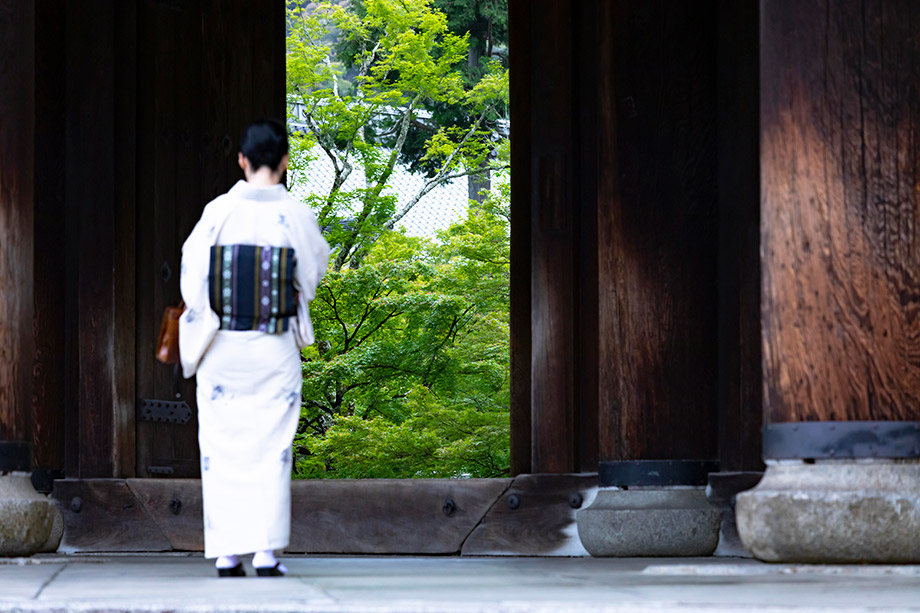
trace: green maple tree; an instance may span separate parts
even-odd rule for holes
[[[494,126],[507,112],[508,76],[500,57],[483,59],[474,75],[470,70],[471,38],[451,30],[455,25],[428,0],[365,0],[342,6],[325,2],[312,11],[296,8],[289,12],[288,61],[288,95],[297,115],[288,119],[304,128],[292,138],[292,177],[304,176],[316,154],[330,159],[335,173],[330,190],[306,197],[333,249],[333,265],[317,291],[311,310],[317,342],[303,352],[304,402],[295,445],[295,476],[305,478],[498,477],[509,471],[509,237],[508,140]],[[449,181],[494,173],[505,180],[481,202],[471,204],[466,217],[433,240],[409,237],[396,229],[398,222],[433,189]],[[390,186],[397,164],[425,173],[424,187],[401,201]],[[355,173],[361,179],[359,188],[345,187]]]
[[[508,191],[506,183],[483,204],[471,205],[466,219],[441,233],[439,243],[392,232],[378,240],[360,268],[329,272],[311,306],[318,343],[304,351],[304,409],[295,445],[298,477],[495,477],[509,473],[509,294]]]
[[[303,176],[318,150],[331,161],[335,176],[328,192],[311,196],[310,202],[334,249],[334,270],[359,266],[373,245],[436,187],[461,177],[480,176],[507,168],[507,140],[495,131],[494,122],[506,113],[508,98],[508,73],[497,57],[483,63],[474,84],[465,73],[470,47],[468,36],[451,33],[446,15],[431,5],[430,0],[367,0],[345,8],[326,1],[310,12],[300,7],[290,10],[287,44],[288,102],[300,113],[290,121],[303,123],[305,130],[293,137],[291,161],[292,177]],[[428,171],[423,187],[401,202],[388,185],[406,147],[411,128],[444,104],[473,119],[469,122],[441,125],[423,141],[421,159]],[[362,173],[362,188],[344,189],[351,173]],[[346,80],[349,69],[355,74]]]

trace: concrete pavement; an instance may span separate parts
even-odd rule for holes
[[[150,555],[40,556],[27,559],[0,559],[0,611],[25,612],[99,611],[104,612],[270,612],[291,611],[309,613],[423,613],[546,612],[575,611],[637,613],[752,612],[756,613],[903,612],[920,613],[920,566],[828,566],[768,565],[749,560],[720,558],[690,559],[495,558],[421,557],[288,557],[283,560],[292,573],[286,578],[255,578],[250,567],[245,579],[218,579],[210,563],[198,555],[154,554]]]

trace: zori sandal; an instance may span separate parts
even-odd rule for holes
[[[222,568],[218,569],[218,577],[245,577],[246,575],[245,571],[241,562],[235,566],[228,568]]]

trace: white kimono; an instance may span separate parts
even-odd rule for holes
[[[204,514],[205,554],[206,558],[286,548],[290,539],[290,478],[292,466],[291,446],[300,415],[302,384],[300,350],[314,340],[308,306],[328,266],[329,249],[308,206],[291,198],[283,185],[256,188],[241,180],[227,193],[209,203],[182,249],[181,292],[187,308],[180,320],[179,346],[184,376],[196,375]],[[220,330],[220,319],[210,306],[208,275],[211,246],[237,244],[293,248],[297,261],[294,283],[297,294],[297,317],[290,320],[288,331],[275,334],[256,331]]]

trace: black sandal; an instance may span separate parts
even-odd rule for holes
[[[245,577],[246,575],[245,571],[243,567],[242,563],[238,563],[236,566],[228,568],[222,568],[218,569],[218,577]]]
[[[258,576],[263,577],[270,577],[285,576],[285,573],[280,570],[280,562],[271,567],[264,567],[255,569]]]

